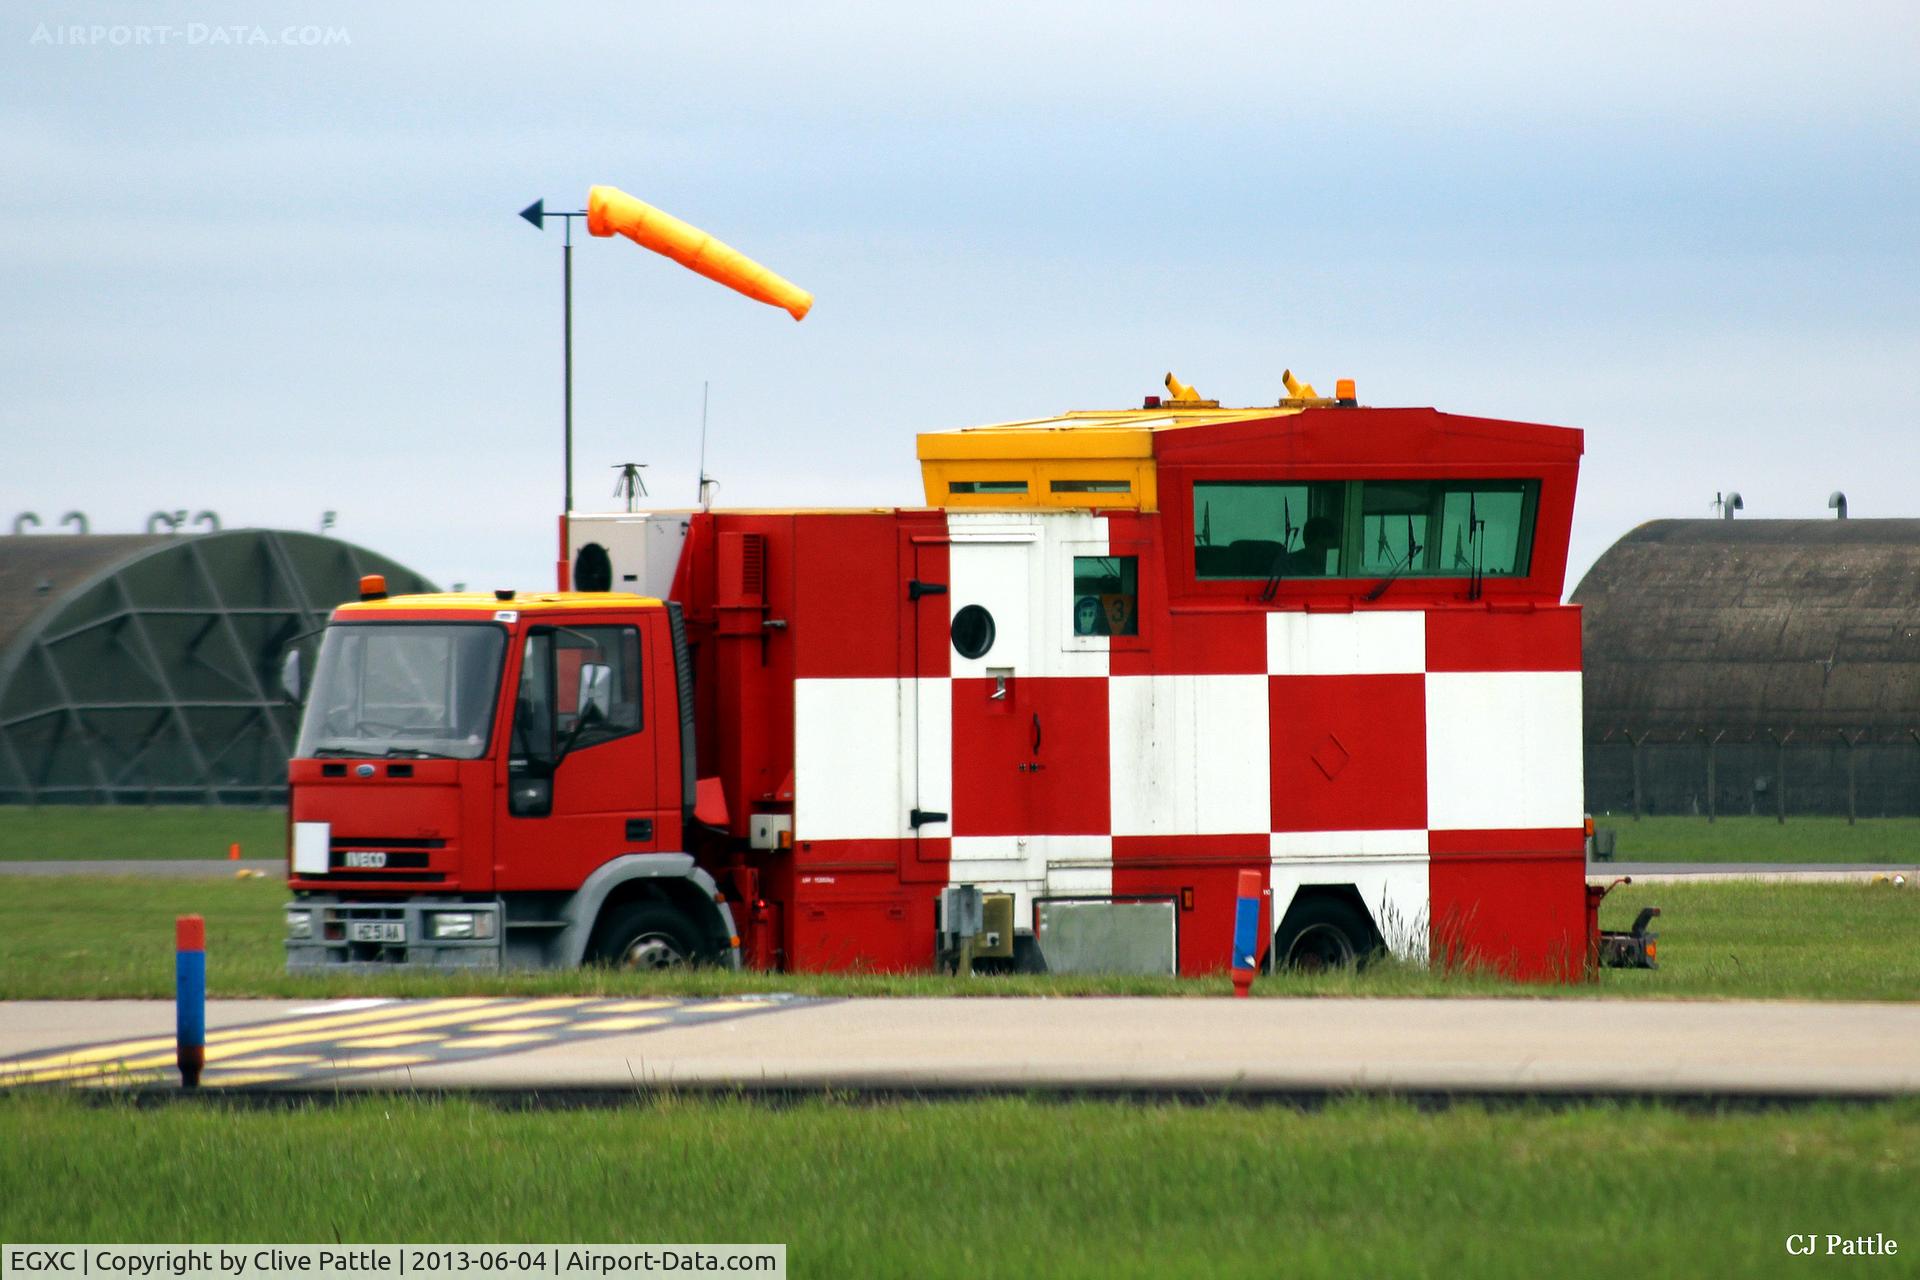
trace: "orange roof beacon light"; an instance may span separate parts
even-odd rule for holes
[[[587,215],[588,232],[597,237],[621,235],[747,297],[785,309],[797,322],[807,315],[813,303],[812,295],[707,233],[614,187],[597,185],[590,188]]]
[[[359,598],[363,601],[386,599],[388,595],[386,582],[384,576],[379,574],[368,574],[359,578]]]

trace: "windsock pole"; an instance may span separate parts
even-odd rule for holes
[[[181,1074],[183,1087],[191,1089],[198,1087],[205,1060],[205,1006],[206,984],[205,923],[201,915],[189,915],[176,918],[176,1026],[177,1064]]]
[[[573,372],[571,327],[572,307],[571,299],[572,259],[571,228],[573,219],[569,216],[564,219],[565,233],[563,243],[563,271],[564,457],[563,514],[570,516],[572,509],[572,430]],[[565,580],[567,567],[564,563],[564,550],[561,589],[567,589],[571,584]]]
[[[573,508],[572,495],[573,466],[572,431],[573,377],[572,341],[572,251],[571,232],[573,219],[587,217],[587,211],[547,211],[543,199],[534,201],[518,215],[537,229],[544,230],[545,220],[560,219],[563,225],[563,502],[561,518],[561,553],[557,567],[557,587],[566,591],[570,586],[566,542],[566,521]]]
[[[1238,874],[1231,969],[1234,996],[1248,998],[1258,963],[1260,910],[1263,893],[1260,872],[1242,869]]]
[[[558,588],[568,590],[571,584],[565,523],[572,510],[572,449],[571,232],[573,219],[586,218],[589,234],[602,238],[619,234],[749,298],[786,310],[797,321],[806,317],[813,303],[812,295],[704,231],[610,186],[594,186],[589,189],[588,209],[573,211],[547,211],[542,198],[522,209],[518,215],[538,230],[552,217],[564,221],[563,247],[564,477],[560,557],[557,563]],[[702,471],[703,499],[706,482]]]

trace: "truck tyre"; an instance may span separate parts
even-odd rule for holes
[[[597,962],[618,968],[634,970],[652,970],[684,967],[698,959],[697,932],[679,911],[663,903],[643,901],[630,903],[614,909],[602,923],[597,934],[592,956]]]
[[[1373,931],[1361,912],[1339,897],[1316,894],[1296,902],[1276,934],[1274,954],[1279,967],[1311,972],[1364,966],[1376,950]]]

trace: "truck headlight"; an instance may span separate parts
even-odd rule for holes
[[[429,923],[430,936],[437,940],[487,939],[494,935],[493,916],[491,912],[456,911],[431,913]]]
[[[289,909],[286,913],[286,921],[287,937],[292,940],[303,940],[312,938],[312,915],[310,911]]]

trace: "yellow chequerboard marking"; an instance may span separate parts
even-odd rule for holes
[[[393,1019],[380,1024],[387,1031],[416,1030],[462,1023],[501,1012],[518,1013],[585,1003],[577,998],[553,998],[534,1000],[505,1001],[493,1000],[454,1000],[461,1008],[417,1017]],[[206,1056],[209,1063],[260,1050],[332,1041],[339,1035],[336,1030],[308,1031],[290,1035],[275,1035],[279,1028],[269,1023],[253,1029],[257,1039],[208,1046]],[[8,1080],[12,1084],[51,1082],[97,1073],[101,1068],[96,1066],[59,1068],[30,1072],[24,1077]],[[172,1066],[174,1059],[170,1042],[168,1053],[126,1060],[113,1064],[114,1069]],[[475,1010],[475,1004],[490,1006]]]
[[[368,1048],[395,1048],[444,1039],[444,1033],[434,1032],[424,1033],[403,1033],[363,1037],[338,1041],[340,1047],[353,1049]]]
[[[626,1031],[664,1024],[669,1021],[665,1016],[620,1016],[579,1022],[574,1024],[574,1029],[589,1032],[603,1032]]]
[[[410,1067],[457,1059],[457,1051],[506,1050],[570,1037],[638,1031],[735,1013],[771,1011],[779,1005],[752,999],[683,1000],[576,997],[540,998],[465,997],[425,1001],[397,1001],[330,1014],[311,1009],[299,1016],[223,1029],[210,1034],[206,1055],[208,1084],[275,1083],[342,1072]],[[149,1037],[0,1063],[0,1086],[61,1081],[87,1088],[159,1083],[174,1079],[174,1045],[171,1038]],[[419,1045],[419,1053],[360,1053],[354,1051],[400,1049]]]
[[[303,1017],[211,1030],[207,1038],[210,1045],[272,1033],[285,1033],[372,1024],[444,1010],[501,1003],[491,998],[471,997],[404,1003],[387,1002],[380,1006],[315,1017]],[[175,1043],[172,1035],[114,1042],[29,1058],[0,1062],[0,1076],[46,1069],[65,1069],[164,1051],[172,1053]]]
[[[335,1060],[333,1065],[342,1070],[380,1069],[413,1066],[430,1061],[432,1056],[424,1054],[377,1054],[373,1055],[348,1055]]]
[[[731,1000],[699,1003],[685,1006],[684,1012],[699,1014],[707,1014],[756,1010],[764,1010],[774,1006],[765,1001]]]
[[[443,1047],[451,1049],[466,1049],[499,1048],[520,1044],[544,1041],[554,1038],[551,1032],[529,1032],[485,1035],[444,1041]]]
[[[110,1088],[166,1082],[172,1073],[162,1073],[156,1069],[138,1072],[104,1072],[90,1077],[77,1079],[71,1082],[75,1087],[96,1088]]]
[[[673,1000],[656,1000],[630,999],[608,1001],[589,1012],[596,1013],[629,1013],[648,1012],[672,1008],[681,1003]]]

